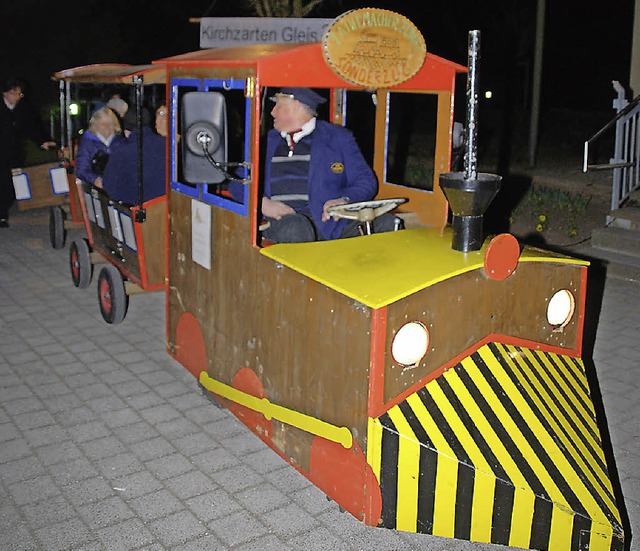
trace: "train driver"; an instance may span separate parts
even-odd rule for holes
[[[366,162],[351,132],[345,128],[316,118],[316,107],[327,100],[309,88],[284,88],[271,99],[276,103],[271,112],[275,127],[267,135],[264,191],[261,208],[269,227],[263,231],[263,237],[274,242],[303,242],[360,236],[359,221],[332,218],[326,211],[331,206],[374,199],[377,191],[376,177]],[[391,231],[402,225],[392,214],[384,214],[373,222],[373,232]]]

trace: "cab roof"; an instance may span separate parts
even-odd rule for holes
[[[52,75],[52,80],[60,80],[77,83],[116,84],[133,84],[133,78],[137,76],[141,76],[145,84],[165,83],[165,71],[163,67],[149,64],[145,65],[135,65],[125,64],[107,63],[105,64],[93,64],[62,70],[57,72]]]
[[[328,88],[332,87],[357,89],[362,87],[342,79],[329,65],[323,56],[321,43],[308,43],[304,44],[271,44],[251,45],[229,48],[199,50],[154,61],[154,65],[165,65],[170,70],[176,68],[192,69],[197,68],[246,68],[254,71],[262,86],[279,86],[285,82],[291,86]],[[408,80],[392,87],[396,89],[419,90],[450,90],[456,74],[467,72],[466,67],[427,52],[425,62],[417,73]]]

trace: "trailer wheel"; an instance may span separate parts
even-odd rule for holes
[[[101,313],[104,320],[110,324],[118,324],[123,321],[127,311],[128,305],[128,297],[125,290],[123,277],[116,267],[110,264],[102,268],[99,274],[97,283],[98,291],[98,299]]]
[[[89,286],[93,273],[93,266],[91,262],[89,245],[86,239],[83,238],[78,240],[74,240],[70,246],[69,254],[71,277],[75,287],[83,289]]]
[[[49,226],[50,242],[53,249],[62,249],[64,246],[66,238],[66,230],[64,226],[64,222],[66,217],[65,213],[60,206],[51,206],[49,213]]]

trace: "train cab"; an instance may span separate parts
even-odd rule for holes
[[[408,19],[389,11],[369,8],[348,12],[335,20],[319,44],[250,46],[188,53],[154,62],[165,69],[170,111],[167,253],[167,350],[215,397],[276,452],[356,518],[371,526],[533,549],[622,549],[624,535],[599,431],[582,354],[588,262],[521,245],[508,233],[482,241],[477,250],[460,251],[451,246],[455,237],[448,219],[450,202],[438,183],[451,170],[456,78],[468,68],[428,52],[422,35]],[[263,239],[261,205],[266,164],[265,137],[270,124],[271,96],[284,87],[308,87],[327,99],[326,119],[353,130],[378,179],[378,201],[401,198],[394,211],[405,223],[404,230],[303,243],[271,243]],[[401,128],[411,125],[419,139],[406,143]]]

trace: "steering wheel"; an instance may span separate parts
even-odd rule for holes
[[[368,235],[372,234],[371,227],[372,222],[378,217],[396,208],[401,204],[406,202],[407,198],[389,198],[337,205],[327,208],[327,213],[331,216],[359,221],[365,223],[365,233]]]

